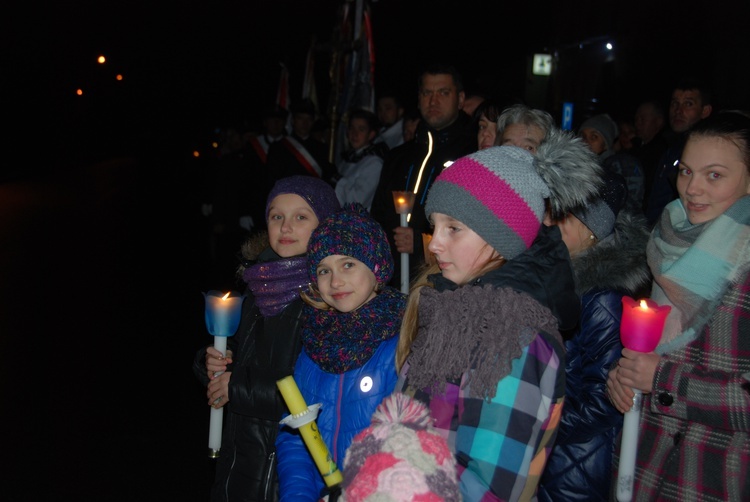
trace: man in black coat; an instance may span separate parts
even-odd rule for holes
[[[388,235],[396,267],[392,284],[397,286],[400,282],[400,253],[410,253],[410,278],[414,277],[425,260],[425,252],[422,235],[432,233],[424,212],[426,196],[434,180],[442,171],[446,162],[455,160],[476,150],[476,136],[471,118],[462,111],[465,94],[461,76],[452,66],[438,65],[428,68],[422,72],[418,84],[418,106],[422,118],[417,129],[415,139],[391,150],[385,159],[379,182],[372,205],[371,214],[383,227]],[[392,191],[408,191],[416,194],[408,227],[400,227],[400,218],[395,209]]]
[[[336,173],[334,165],[328,159],[328,152],[325,144],[314,138],[311,134],[316,114],[314,105],[306,99],[296,104],[291,105],[292,120],[291,118],[292,133],[273,143],[269,148],[267,159],[267,170],[270,178],[269,186],[279,179],[295,175],[307,175],[320,178],[334,186]]]

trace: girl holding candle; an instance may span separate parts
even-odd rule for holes
[[[294,378],[306,404],[323,403],[317,418],[317,426],[336,464],[341,467],[346,451],[355,435],[370,425],[372,414],[383,399],[392,393],[397,380],[395,353],[402,314],[406,304],[405,295],[387,285],[393,273],[393,262],[386,234],[380,225],[370,217],[361,205],[355,204],[325,219],[311,236],[308,249],[308,267],[311,284],[310,294],[302,294],[306,303],[302,336],[303,350],[295,365]],[[278,466],[281,500],[299,502],[319,500],[325,487],[324,480],[300,436],[295,430],[283,429],[277,438]]]
[[[397,360],[404,380],[399,388],[428,405],[438,427],[457,459],[461,494],[465,502],[500,500],[529,500],[535,498],[538,482],[555,439],[564,399],[564,346],[559,330],[575,328],[581,303],[575,293],[569,256],[558,227],[542,225],[546,203],[557,216],[583,204],[598,192],[602,172],[595,158],[582,142],[561,131],[552,131],[535,155],[516,146],[491,147],[459,159],[438,176],[427,198],[426,212],[435,229],[428,248],[436,256],[437,266],[425,272],[413,285],[402,329]]]
[[[277,389],[276,381],[291,374],[300,348],[302,305],[299,292],[308,282],[306,252],[309,237],[320,221],[340,208],[334,189],[322,180],[309,176],[295,176],[278,180],[268,195],[266,210],[268,229],[267,239],[254,239],[243,246],[244,261],[240,271],[247,288],[247,299],[243,302],[241,322],[235,336],[229,337],[226,357],[211,346],[197,351],[193,371],[207,388],[208,405],[226,408],[222,442],[211,497],[211,501],[273,501],[279,496],[275,468],[275,442],[279,421],[286,409],[282,398]]]
[[[597,198],[584,206],[575,209],[557,222],[571,257],[577,292],[581,299],[581,318],[573,336],[566,341],[566,379],[565,402],[556,441],[541,480],[538,495],[540,501],[596,501],[609,499],[612,474],[612,461],[618,435],[623,423],[623,416],[609,401],[606,394],[606,384],[609,368],[621,355],[620,327],[623,295],[638,296],[649,288],[651,277],[645,259],[648,232],[645,219],[623,210],[628,194],[625,178],[615,174],[605,174],[605,184]]]
[[[645,353],[624,349],[618,364],[609,374],[608,389],[613,403],[624,413],[632,406],[633,387],[644,393],[636,460],[634,496],[638,500],[750,500],[750,300],[750,145],[750,117],[740,112],[721,112],[698,123],[690,132],[680,160],[677,184],[679,198],[666,206],[650,237],[647,249],[648,264],[654,276],[652,299],[656,304],[671,306],[660,342],[654,352]]]

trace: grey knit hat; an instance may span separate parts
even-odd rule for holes
[[[601,114],[592,117],[583,122],[579,128],[579,134],[586,128],[594,129],[601,134],[605,141],[607,150],[612,150],[614,147],[614,142],[618,135],[618,127],[614,120],[607,114]]]
[[[512,146],[503,146],[488,148],[459,159],[445,169],[436,179],[428,194],[425,210],[427,217],[436,212],[446,214],[464,223],[475,232],[506,259],[512,259],[530,247],[537,235],[545,213],[545,200],[548,200],[553,217],[569,212],[572,208],[581,206],[598,193],[602,171],[594,155],[581,140],[564,131],[554,130],[533,157],[527,150]]]
[[[586,205],[575,209],[570,212],[583,223],[594,235],[599,240],[606,238],[614,231],[617,216],[625,204],[628,194],[626,180],[620,175],[608,172],[604,176],[604,184],[598,198]]]

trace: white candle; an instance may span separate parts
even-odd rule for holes
[[[409,257],[408,253],[401,253],[401,291],[405,294],[409,294]],[[408,214],[402,213],[400,215],[400,222],[402,227],[407,227],[408,225],[407,218]]]
[[[415,193],[403,191],[394,191],[392,192],[395,211],[400,215],[400,227],[408,227],[409,215],[413,206],[415,198]],[[409,294],[409,257],[408,253],[401,253],[401,291],[405,294]]]
[[[204,294],[205,302],[205,320],[208,331],[214,336],[214,348],[226,357],[227,337],[234,335],[239,325],[241,314],[241,307],[245,296],[232,296],[231,292],[222,295],[219,291],[212,290]],[[210,414],[209,439],[209,458],[218,458],[221,445],[222,434],[223,408],[216,409],[212,407]],[[219,376],[223,372],[218,372],[213,376]],[[223,396],[226,400],[229,396]]]
[[[642,391],[633,388],[635,395],[633,399],[634,405],[630,410],[624,414],[624,418],[619,463],[617,485],[617,498],[618,502],[628,502],[632,500],[635,471],[635,465],[638,442],[638,437],[640,421],[640,413],[642,405]]]
[[[212,458],[218,458],[221,446],[223,419],[223,407],[217,409],[212,407],[210,411],[209,440],[208,439],[209,457]],[[214,336],[214,348],[221,352],[225,357],[226,353],[227,337],[221,336]],[[221,371],[215,375],[220,375]]]

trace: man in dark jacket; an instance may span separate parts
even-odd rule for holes
[[[422,118],[417,129],[415,141],[406,143],[392,150],[385,159],[371,211],[372,216],[387,230],[396,268],[392,284],[398,285],[401,277],[400,256],[402,252],[410,254],[410,277],[414,277],[425,260],[425,251],[421,234],[430,233],[430,226],[425,216],[424,207],[427,193],[434,180],[442,171],[446,162],[455,160],[476,150],[476,139],[471,118],[462,111],[465,94],[461,76],[452,66],[438,65],[423,70],[418,83],[418,106]],[[400,227],[400,218],[395,209],[392,195],[392,191],[408,191],[416,194],[408,227]]]
[[[681,156],[689,131],[700,121],[708,117],[712,112],[712,94],[707,86],[695,79],[686,79],[679,82],[675,87],[672,94],[669,110],[669,126],[675,138],[670,144],[659,160],[650,188],[650,193],[647,201],[645,212],[649,225],[653,227],[667,204],[678,197],[676,186],[676,180],[678,173],[677,162]]]
[[[269,186],[279,179],[295,175],[307,175],[320,178],[332,185],[336,184],[334,180],[336,173],[334,165],[328,159],[328,152],[325,144],[314,138],[311,133],[315,121],[316,111],[314,105],[306,99],[299,103],[291,105],[292,111],[292,133],[273,143],[269,148],[267,159],[267,168],[270,179]]]

